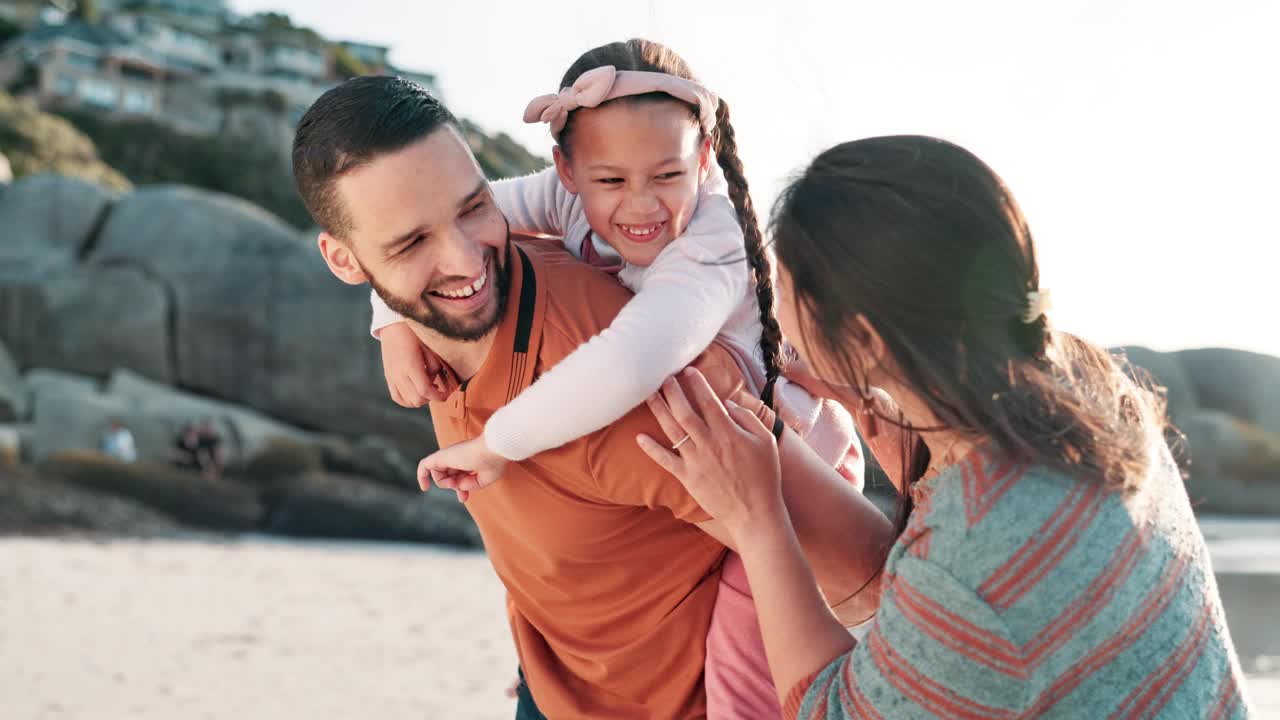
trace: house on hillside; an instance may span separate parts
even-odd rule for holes
[[[0,0],[0,20],[10,23],[20,28],[30,28],[38,23],[47,3],[43,0]]]
[[[417,83],[425,88],[437,97],[441,97],[436,75],[429,73],[411,71],[392,65],[389,61],[389,47],[351,41],[341,41],[335,44],[344,50],[365,66],[370,73],[375,74],[399,76]]]
[[[127,34],[109,26],[70,21],[59,25],[42,25],[10,42],[0,53],[0,85],[16,89],[34,97],[43,108],[85,108],[127,115],[154,115],[159,113],[165,89],[166,65],[162,57]]]
[[[45,109],[87,109],[125,116],[141,116],[191,134],[229,133],[263,138],[273,144],[288,144],[297,121],[313,101],[347,75],[335,71],[335,55],[346,53],[371,72],[401,75],[438,92],[436,76],[397,69],[388,62],[388,48],[364,43],[331,43],[309,29],[294,26],[287,16],[270,12],[240,17],[230,11],[225,0],[98,0],[102,18],[95,25],[74,20],[42,25],[39,8],[47,3],[0,0],[0,16],[35,13],[34,28],[0,48],[0,89],[34,98]]]

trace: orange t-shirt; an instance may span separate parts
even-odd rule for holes
[[[705,643],[725,548],[693,524],[710,519],[678,481],[655,465],[636,444],[637,433],[666,438],[652,415],[643,405],[605,429],[508,467],[502,481],[473,495],[467,505],[481,532],[489,558],[508,591],[508,613],[521,666],[540,710],[550,718],[698,718],[706,716],[703,677]],[[555,241],[522,241],[509,246],[510,296],[491,350],[478,373],[443,402],[431,404],[432,419],[442,448],[480,435],[489,416],[578,346],[606,328],[631,295],[612,278],[574,259]],[[696,362],[719,392],[740,389],[743,376],[728,351],[715,344]]]

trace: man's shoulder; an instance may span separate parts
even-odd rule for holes
[[[521,237],[514,244],[529,257],[538,283],[546,297],[544,323],[545,328],[574,346],[587,341],[608,327],[633,295],[612,276],[577,259],[565,249],[559,240]]]

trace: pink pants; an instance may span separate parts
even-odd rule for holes
[[[724,562],[717,597],[706,640],[705,682],[708,720],[769,720],[782,717],[782,711],[768,663],[752,594],[742,560],[738,554],[729,551]],[[836,471],[861,492],[863,486],[864,463],[856,437],[836,466]],[[812,446],[823,444],[807,434],[805,441]]]
[[[752,595],[741,558],[735,552],[729,552],[724,562],[717,599],[706,640],[705,682],[707,697],[707,720],[767,720],[783,716],[767,660]]]

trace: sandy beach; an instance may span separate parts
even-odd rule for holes
[[[106,540],[39,538],[0,538],[0,718],[27,720],[78,718],[168,718],[270,720],[344,718],[485,720],[512,717],[515,703],[503,695],[515,672],[515,657],[504,618],[502,589],[483,555],[417,546],[279,541],[257,537],[240,540]],[[1232,626],[1260,717],[1280,717],[1280,648],[1273,620],[1280,596],[1280,524],[1270,521],[1259,526],[1207,525]]]

